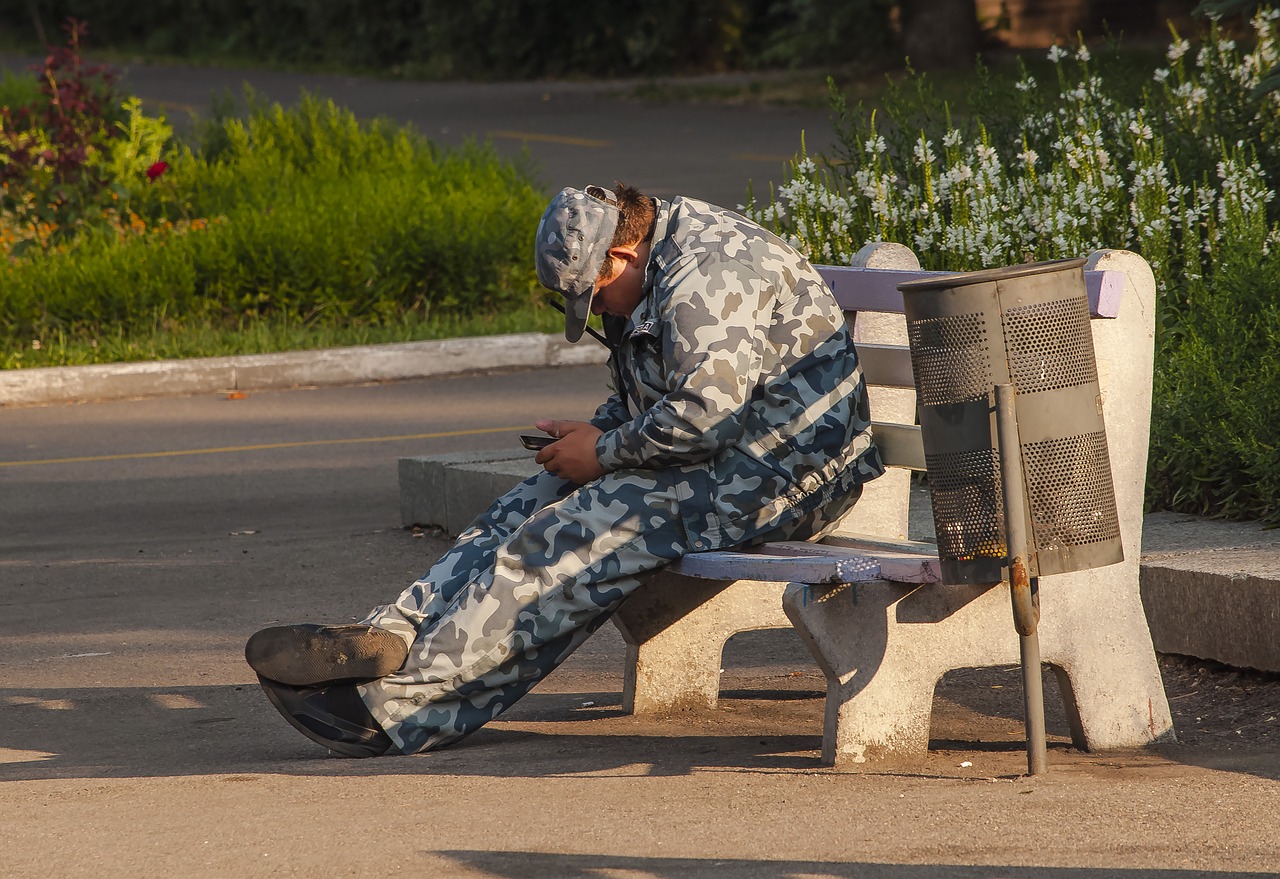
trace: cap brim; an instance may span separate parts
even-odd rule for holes
[[[594,286],[586,292],[573,296],[566,296],[565,313],[565,339],[570,342],[577,342],[583,334],[591,312],[591,305],[595,290]]]

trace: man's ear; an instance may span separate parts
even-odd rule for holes
[[[608,251],[608,255],[615,258],[623,260],[629,265],[633,265],[639,260],[638,245],[633,244],[611,247]]]

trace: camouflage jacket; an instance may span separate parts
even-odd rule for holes
[[[865,386],[842,311],[815,269],[785,241],[736,214],[693,199],[659,202],[645,282],[645,296],[629,320],[606,327],[615,346],[610,361],[616,393],[597,410],[591,422],[604,431],[595,448],[605,470],[639,468],[664,472],[680,485],[682,518],[695,550],[733,546],[788,523],[836,499],[884,470],[871,438]]]

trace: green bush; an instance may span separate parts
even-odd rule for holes
[[[1280,56],[1280,12],[1263,6],[1252,19],[1253,38],[1243,47],[1212,23],[1195,50],[1176,32],[1163,65],[1134,88],[1131,77],[1107,78],[1088,47],[1050,49],[1048,75],[1024,68],[1008,82],[980,71],[981,92],[969,102],[974,114],[960,120],[934,98],[927,78],[913,77],[871,115],[850,107],[832,90],[841,150],[827,160],[803,156],[793,164],[791,178],[753,213],[822,262],[843,263],[867,241],[897,241],[914,248],[926,268],[961,270],[1072,256],[1106,247],[1136,250],[1152,264],[1161,294],[1157,324],[1157,362],[1148,500],[1153,507],[1280,522],[1280,386],[1273,363],[1280,335],[1280,199],[1280,93],[1259,87]]]
[[[1186,319],[1162,339],[1154,390],[1149,498],[1157,508],[1237,518],[1258,518],[1274,524],[1280,521],[1280,360],[1274,355],[1280,348],[1280,252],[1240,247],[1209,278],[1187,284]]]
[[[14,366],[31,341],[59,337],[110,337],[207,324],[236,328],[261,320],[325,327],[396,324],[408,319],[466,313],[483,314],[527,306],[537,288],[531,265],[532,234],[545,199],[525,172],[480,145],[444,152],[408,130],[382,124],[362,125],[349,112],[308,97],[295,110],[258,106],[246,120],[224,120],[210,155],[186,147],[170,154],[170,167],[132,202],[133,229],[85,233],[69,251],[38,252],[0,267],[0,330]]]

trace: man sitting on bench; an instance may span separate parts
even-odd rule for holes
[[[654,571],[691,552],[813,536],[840,516],[883,469],[870,435],[865,388],[843,313],[814,267],[786,242],[737,214],[686,197],[660,202],[620,184],[615,190],[565,188],[549,203],[536,233],[535,258],[539,280],[566,298],[566,338],[576,343],[591,313],[602,314],[615,392],[588,421],[543,420],[536,426],[555,440],[536,454],[543,471],[506,493],[460,535],[452,548],[395,602],[373,610],[361,625],[305,625],[266,628],[249,639],[245,653],[271,702],[300,733],[338,753],[354,757],[425,751],[457,741],[501,714],[572,653]]]

